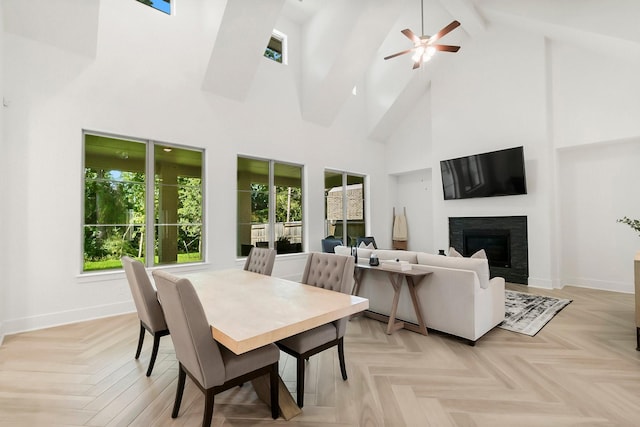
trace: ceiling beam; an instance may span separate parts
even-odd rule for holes
[[[476,36],[486,30],[487,24],[486,20],[476,8],[474,4],[471,0],[439,0],[439,2],[443,8],[449,12],[453,17],[461,23],[461,27],[471,36]]]
[[[378,50],[401,11],[402,0],[351,0],[347,2],[336,2],[319,12],[306,27],[303,44],[303,77],[302,116],[306,120],[325,126],[331,125],[347,100],[352,94],[352,89],[366,72],[372,61],[376,60]]]
[[[430,79],[426,79],[422,73],[412,73],[412,77],[394,100],[394,102],[388,107],[372,129],[369,134],[369,138],[377,141],[384,142],[388,140],[410,113],[412,109],[416,106],[421,98],[425,96],[429,89],[431,84]]]
[[[202,86],[203,90],[212,92],[225,97],[239,101],[244,101],[248,94],[277,20],[284,4],[285,0],[252,0],[232,1],[228,0],[226,5],[214,46],[212,50]]]

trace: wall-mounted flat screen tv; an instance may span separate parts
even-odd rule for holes
[[[442,161],[440,163],[444,196],[445,200],[527,194],[523,146],[511,148]]]

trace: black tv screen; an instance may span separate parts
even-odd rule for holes
[[[440,163],[444,196],[445,200],[527,194],[523,146],[512,148],[441,161]]]

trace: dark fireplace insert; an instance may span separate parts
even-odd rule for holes
[[[487,255],[489,265],[492,266],[506,268],[511,268],[510,239],[510,230],[491,230],[469,229],[463,231],[463,255],[468,257],[480,250],[484,249]]]

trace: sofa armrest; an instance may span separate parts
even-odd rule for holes
[[[500,288],[504,291],[505,285],[505,279],[502,277],[494,277],[489,280],[489,286],[487,287],[496,287],[496,286]]]

